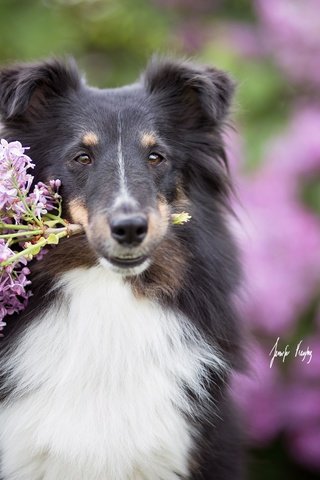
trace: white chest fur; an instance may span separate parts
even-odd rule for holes
[[[187,385],[203,396],[202,384],[207,364],[221,370],[223,364],[213,349],[204,343],[197,332],[184,320],[146,299],[136,299],[121,278],[98,266],[88,270],[78,269],[65,274],[61,280],[63,296],[43,314],[39,315],[23,334],[5,367],[19,386],[19,395],[11,404],[0,406],[0,451],[2,475],[6,480],[173,480],[188,474],[188,458],[192,445],[192,434],[183,413],[191,409],[181,385]]]

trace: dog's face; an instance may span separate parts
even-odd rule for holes
[[[196,181],[200,171],[202,177],[219,176],[219,162],[212,157],[221,155],[222,145],[220,131],[228,110],[233,89],[232,83],[225,74],[215,69],[195,67],[191,64],[166,61],[151,62],[140,82],[128,87],[100,90],[86,86],[73,62],[65,63],[54,60],[32,65],[25,65],[4,69],[0,74],[0,112],[4,127],[4,134],[8,140],[19,140],[25,146],[30,146],[30,155],[36,164],[35,176],[37,181],[58,178],[62,181],[62,192],[66,216],[72,221],[83,225],[89,242],[101,262],[116,271],[126,275],[137,275],[149,266],[153,253],[172,231],[171,213],[179,213],[179,209],[188,210],[190,182]]]

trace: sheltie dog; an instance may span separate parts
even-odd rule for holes
[[[239,280],[238,254],[228,228],[231,183],[222,135],[227,120],[234,89],[233,81],[219,69],[165,59],[153,59],[137,83],[120,88],[100,89],[87,86],[73,60],[54,60],[8,67],[0,71],[1,137],[9,141],[18,140],[30,149],[29,154],[35,163],[35,181],[61,180],[65,219],[83,226],[85,233],[65,240],[32,265],[32,296],[26,311],[10,319],[0,342],[0,479],[8,480],[238,480],[243,478],[242,432],[229,395],[229,377],[241,362],[241,334],[233,303]],[[172,225],[171,214],[185,211],[192,219],[183,225]]]

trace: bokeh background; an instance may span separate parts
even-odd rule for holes
[[[238,301],[243,320],[248,330],[248,356],[250,367],[247,376],[237,376],[234,380],[233,393],[244,414],[250,449],[250,479],[289,479],[310,480],[320,478],[320,149],[320,0],[28,0],[0,0],[0,64],[55,55],[72,54],[87,73],[88,82],[103,87],[121,85],[136,79],[153,52],[188,57],[229,70],[239,84],[234,110],[236,129],[226,135],[231,167],[239,199],[235,204],[238,219],[232,223],[241,247],[246,278],[245,287]],[[270,369],[270,351],[279,336],[279,349],[289,344],[291,353],[284,363],[276,359]],[[295,350],[301,340],[300,350],[312,349],[312,362],[295,356]]]

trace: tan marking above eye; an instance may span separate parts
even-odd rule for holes
[[[99,141],[98,135],[93,132],[86,132],[83,137],[82,140],[85,146],[94,146],[98,145]]]
[[[157,142],[156,136],[154,133],[150,132],[151,133],[143,133],[141,136],[141,143],[143,147],[148,148],[155,146]]]

